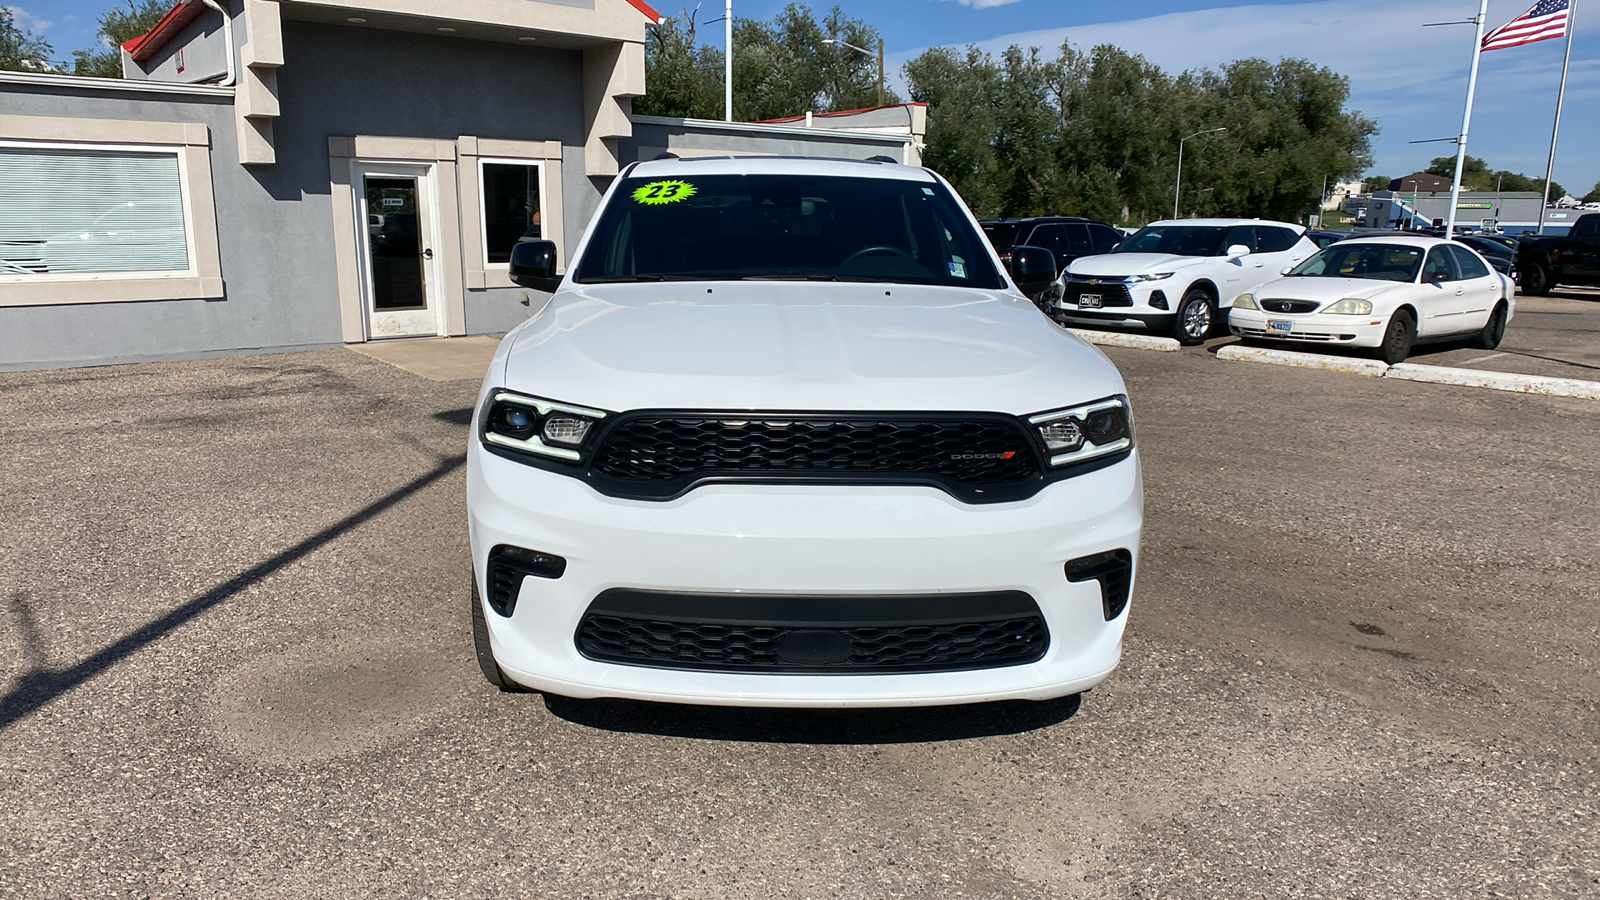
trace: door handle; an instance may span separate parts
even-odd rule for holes
[[[422,252],[422,258],[426,260],[432,260],[434,257],[434,251],[430,248],[425,248]]]
[[[1458,288],[1455,292],[1456,295],[1459,296],[1463,295],[1464,291],[1465,290],[1459,289]]]

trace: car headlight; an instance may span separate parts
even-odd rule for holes
[[[1370,300],[1366,300],[1351,298],[1344,298],[1320,310],[1321,313],[1349,315],[1369,315],[1372,311],[1373,306]]]
[[[1164,280],[1173,276],[1174,272],[1163,272],[1165,273],[1140,274],[1129,276],[1123,280],[1125,283],[1132,284]]]
[[[480,417],[480,438],[487,444],[572,462],[580,461],[585,443],[605,416],[605,412],[497,389],[492,391]]]
[[[1257,310],[1258,308],[1252,293],[1246,292],[1235,298],[1232,305],[1233,308],[1240,309]]]
[[[1029,423],[1036,427],[1049,453],[1049,466],[1056,468],[1127,451],[1134,446],[1134,430],[1130,407],[1126,396],[1119,395],[1085,405],[1041,413],[1028,418]]]

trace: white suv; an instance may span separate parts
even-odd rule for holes
[[[1056,318],[1072,324],[1138,326],[1154,334],[1170,335],[1185,344],[1200,344],[1223,324],[1235,297],[1279,276],[1282,269],[1304,260],[1319,249],[1301,226],[1287,223],[1237,219],[1192,219],[1156,222],[1136,232],[1109,254],[1079,258],[1072,263],[1056,286]]]
[[[1046,322],[1008,277],[973,217],[943,179],[924,169],[869,161],[721,158],[648,162],[630,167],[611,186],[564,276],[555,275],[555,245],[531,240],[512,251],[512,280],[555,292],[546,306],[502,341],[481,389],[468,454],[467,502],[475,584],[471,607],[479,664],[492,684],[568,695],[730,705],[887,706],[1062,697],[1103,681],[1118,663],[1139,548],[1143,489],[1126,386],[1114,366],[1094,348]]]

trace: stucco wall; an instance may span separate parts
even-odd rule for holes
[[[302,229],[291,257],[314,269],[331,312],[336,275],[331,247],[334,232],[328,202],[328,137],[365,135],[456,140],[460,135],[519,140],[559,140],[568,150],[562,169],[567,246],[574,246],[598,199],[598,188],[582,174],[583,117],[581,55],[575,52],[287,21],[283,23],[285,63],[278,73],[281,117],[273,124],[279,163],[253,169],[263,189],[288,202],[315,197],[321,220],[311,225],[297,215],[293,227]],[[529,314],[517,289],[466,292],[467,333],[490,333],[509,330]]]

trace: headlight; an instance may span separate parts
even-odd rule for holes
[[[1372,311],[1372,301],[1352,298],[1344,298],[1320,310],[1321,313],[1349,315],[1369,315]]]
[[[1134,432],[1131,411],[1126,397],[1120,395],[1085,405],[1042,413],[1029,417],[1029,422],[1036,427],[1049,452],[1049,466],[1055,468],[1127,451],[1134,446]]]
[[[580,461],[584,444],[606,412],[494,389],[480,417],[480,437],[484,443],[556,459],[574,462]]]
[[[1240,295],[1234,299],[1232,307],[1238,309],[1258,310],[1258,306],[1254,300],[1253,294],[1247,292]]]
[[[1163,280],[1172,277],[1173,272],[1164,272],[1166,273],[1143,274],[1129,276],[1123,280],[1126,283],[1133,284],[1137,283]]]

